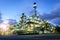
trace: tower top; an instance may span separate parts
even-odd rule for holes
[[[21,14],[24,15],[24,13]]]
[[[36,2],[34,2],[33,7],[35,10],[37,7]]]
[[[22,13],[22,18],[25,17],[26,17],[24,13]]]
[[[33,3],[36,4],[36,2]]]
[[[36,10],[37,6],[35,1],[33,4],[34,12],[34,16],[37,16],[37,11]]]

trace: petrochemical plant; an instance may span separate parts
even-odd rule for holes
[[[52,25],[46,21],[45,20],[40,18],[38,15],[37,10],[36,11],[37,7],[36,2],[34,2],[33,6],[34,12],[35,13],[27,18],[28,17],[24,14],[26,13],[22,13],[22,17],[21,15],[19,22],[15,25],[11,24],[7,25],[10,27],[6,29],[8,30],[4,30],[3,28],[3,32],[0,28],[0,35],[14,35],[27,34],[34,34],[32,35],[37,34],[47,34],[45,33],[49,34],[47,33],[53,33],[54,35],[55,31],[55,27],[54,26],[50,26]],[[2,26],[1,25],[1,27],[2,27]]]

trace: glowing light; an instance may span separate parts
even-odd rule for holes
[[[7,24],[10,22],[7,20],[6,20],[2,23]]]
[[[4,31],[3,32],[8,30],[9,28],[9,26],[8,21],[4,21],[4,22],[0,24],[0,31]]]

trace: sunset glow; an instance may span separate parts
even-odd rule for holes
[[[8,21],[4,21],[4,22],[0,24],[0,31],[6,31],[10,28],[9,27]]]

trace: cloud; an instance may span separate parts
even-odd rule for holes
[[[60,25],[60,18],[56,18],[51,21],[52,22],[57,25]]]
[[[46,20],[49,20],[54,23],[60,25],[60,8],[59,8],[55,10],[54,10],[48,14],[48,13],[43,14],[45,15],[39,16]]]
[[[51,12],[52,13],[47,14],[49,13],[45,13],[43,16],[42,14],[42,18],[49,20],[56,19],[54,18],[59,18],[60,16],[60,8],[56,10]]]

